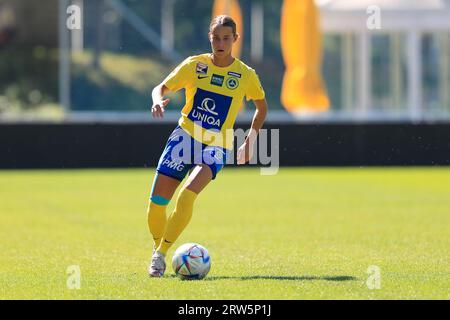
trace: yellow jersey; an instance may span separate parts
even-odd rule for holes
[[[232,64],[227,67],[219,67],[213,64],[209,53],[189,57],[176,67],[162,82],[170,91],[175,92],[181,89],[185,89],[185,102],[178,124],[195,139],[207,145],[218,146],[232,150],[234,140],[233,129],[235,121],[245,96],[247,101],[252,100],[260,100],[265,98],[265,93],[255,70],[245,64],[240,60],[235,58]]]

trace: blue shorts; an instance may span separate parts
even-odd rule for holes
[[[189,171],[189,170],[199,164],[204,164],[208,165],[212,172],[212,179],[214,180],[217,174],[223,167],[229,154],[230,150],[221,147],[213,146],[209,146],[197,141],[178,125],[170,136],[158,163],[157,172],[176,179],[182,181]]]

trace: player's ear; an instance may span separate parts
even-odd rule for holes
[[[234,39],[233,43],[235,43],[240,37],[240,36],[237,32],[234,36]]]
[[[211,41],[212,39],[212,33],[210,32],[208,32],[208,40]]]

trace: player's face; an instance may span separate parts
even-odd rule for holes
[[[214,55],[221,57],[226,57],[231,54],[232,48],[233,43],[238,39],[233,34],[232,28],[227,26],[216,26],[209,34],[211,44]]]

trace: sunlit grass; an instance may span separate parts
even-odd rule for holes
[[[212,258],[212,270],[204,281],[181,281],[173,276],[169,261],[175,247],[169,251],[167,276],[162,279],[150,279],[145,271],[152,251],[145,210],[154,170],[0,171],[0,299],[7,299],[237,299],[408,299],[449,298],[450,198],[450,170],[426,168],[384,169],[308,169],[282,168],[276,176],[260,176],[258,169],[234,169],[226,167],[217,178],[197,199],[193,219],[174,247],[186,242],[197,242],[207,247]],[[70,290],[67,285],[67,268],[73,264],[81,268],[81,290]],[[368,269],[373,264],[381,270],[381,289],[370,290],[367,285]]]

